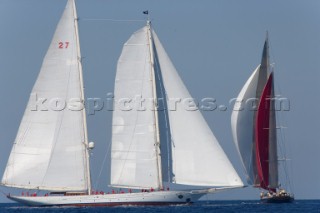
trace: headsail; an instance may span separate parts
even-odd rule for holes
[[[82,86],[80,56],[76,18],[75,5],[73,0],[69,0],[58,24],[50,46],[45,57],[38,77],[32,90],[32,95],[29,101],[20,125],[2,180],[2,184],[6,186],[31,189],[40,189],[54,191],[69,191],[71,190],[84,191],[88,189],[88,180],[86,152],[86,135],[85,120],[83,111],[78,109],[74,111],[68,109],[68,104],[66,108],[54,105],[58,99],[62,104],[71,99],[75,101],[73,105],[82,105],[83,93]],[[41,106],[36,107],[36,97],[39,99],[47,99],[45,107]]]
[[[172,162],[174,179],[174,183],[190,185],[205,186],[242,186],[242,182],[220,146],[217,140],[199,111],[189,111],[184,108],[183,101],[190,100],[191,96],[181,79],[159,40],[155,32],[153,32],[153,36],[161,71],[163,83],[168,101],[176,99],[181,99],[183,103],[178,103],[176,110],[168,110],[171,135]]]
[[[245,84],[238,96],[236,100],[234,108],[231,117],[231,125],[232,129],[233,139],[236,145],[238,151],[241,157],[243,165],[246,171],[247,177],[247,182],[250,184],[255,184],[259,183],[259,179],[257,177],[257,169],[255,157],[255,144],[253,140],[254,132],[254,118],[255,110],[257,101],[256,100],[256,90],[258,82],[259,76],[260,66],[258,66]]]

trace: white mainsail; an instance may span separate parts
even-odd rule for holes
[[[80,110],[83,98],[82,73],[80,61],[80,51],[77,28],[77,18],[75,7],[74,0],[69,0],[58,24],[50,46],[45,57],[38,77],[32,90],[32,95],[29,101],[21,122],[6,168],[2,180],[2,185],[13,187],[31,189],[37,189],[55,191],[83,191],[88,190],[89,181],[87,152],[86,148],[87,140],[85,118],[85,114],[84,110]],[[77,102],[69,106],[75,109],[74,111],[67,108],[63,109],[63,104],[57,107],[54,102],[59,99],[61,104],[72,99]],[[39,106],[35,108],[36,103],[35,96],[39,99],[47,99],[44,106]]]
[[[155,147],[156,139],[155,117],[154,114],[154,103],[149,101],[154,98],[153,91],[151,60],[151,56],[149,48],[148,28],[146,26],[133,34],[125,44],[118,62],[114,93],[116,101],[115,109],[113,113],[112,132],[111,174],[111,185],[117,187],[142,188],[159,188],[159,180],[156,151]],[[139,97],[144,98],[150,104],[144,109],[137,105],[135,101]],[[131,105],[129,109],[124,105]],[[126,104],[125,101],[127,101],[132,100]]]
[[[153,32],[153,36],[161,71],[164,86],[168,100],[174,100],[181,97],[182,103],[177,104],[176,110],[168,110],[171,135],[172,153],[173,178],[174,183],[198,186],[242,186],[243,184],[240,178],[234,169],[203,117],[199,111],[190,111],[186,110],[183,101],[192,98],[159,40],[155,32]]]

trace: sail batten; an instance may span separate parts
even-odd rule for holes
[[[50,190],[57,191],[61,190],[82,191],[86,191],[88,187],[87,177],[85,167],[86,163],[85,154],[86,150],[84,144],[85,140],[84,115],[81,110],[77,110],[73,111],[67,108],[59,109],[52,109],[49,105],[47,110],[38,109],[34,109],[35,102],[34,97],[48,99],[47,103],[53,100],[59,100],[68,102],[71,99],[76,99],[83,102],[82,90],[82,83],[80,79],[81,71],[79,64],[79,48],[77,30],[75,23],[75,6],[73,0],[69,0],[58,24],[52,40],[43,62],[40,72],[32,90],[33,95],[30,98],[21,122],[2,180],[3,185],[20,188]]]

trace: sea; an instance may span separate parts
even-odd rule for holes
[[[250,212],[259,212],[274,213],[279,212],[283,213],[290,212],[308,213],[313,212],[320,212],[320,200],[296,200],[295,202],[287,204],[266,204],[256,200],[251,202],[247,200],[243,201],[239,200],[235,201],[200,201],[190,205],[155,206],[132,206],[110,207],[28,207],[13,203],[4,203],[0,204],[0,213],[12,212],[35,213],[39,212],[60,213],[107,213],[111,212],[128,213],[134,213],[173,212],[185,213],[212,212]]]

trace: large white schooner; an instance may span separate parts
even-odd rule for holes
[[[83,107],[84,97],[82,71],[76,8],[74,0],[68,0],[66,7],[58,25],[32,91],[37,97],[52,100],[60,99],[69,101],[66,109],[56,110],[35,109],[30,98],[23,117],[1,182],[3,186],[32,190],[48,191],[56,195],[34,196],[20,196],[8,195],[9,199],[31,206],[50,206],[54,205],[87,206],[146,205],[181,204],[194,202],[205,194],[227,189],[243,187],[242,182],[199,111],[187,111],[178,103],[176,110],[168,110],[167,100],[178,98],[184,99],[191,97],[160,42],[149,21],[146,26],[135,32],[125,44],[118,62],[115,84],[115,100],[124,98],[133,99],[138,95],[145,99],[151,100],[147,110],[123,110],[116,106],[113,114],[111,160],[111,187],[146,190],[153,189],[149,192],[122,193],[116,194],[92,194],[90,175],[89,151],[94,145],[88,142],[86,122],[86,113]],[[169,191],[163,189],[164,182],[195,186],[199,190],[187,190]],[[163,98],[164,110],[157,110],[158,98]]]

